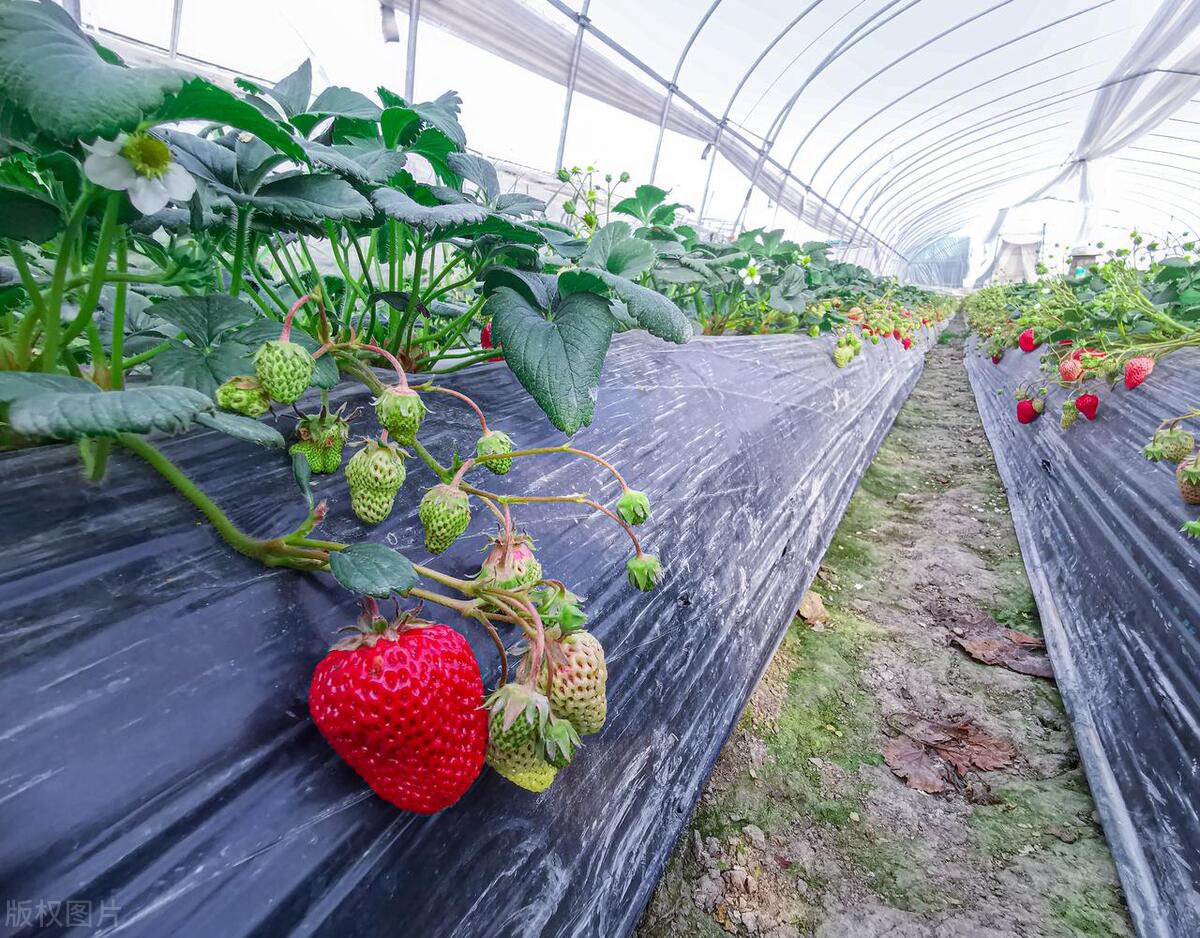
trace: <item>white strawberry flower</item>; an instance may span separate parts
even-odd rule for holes
[[[134,206],[144,215],[151,215],[163,209],[170,200],[187,201],[195,192],[195,181],[185,169],[173,160],[170,150],[165,142],[147,133],[138,132],[131,134],[120,134],[113,141],[98,139],[89,146],[84,168],[87,178],[96,184],[113,191],[127,191]]]
[[[761,281],[761,274],[757,266],[751,263],[739,271],[743,283],[748,287],[758,285]]]

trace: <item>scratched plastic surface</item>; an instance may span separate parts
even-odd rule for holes
[[[1076,741],[1137,929],[1142,938],[1181,938],[1200,934],[1200,559],[1200,543],[1179,533],[1180,526],[1200,513],[1180,500],[1171,464],[1151,464],[1140,455],[1160,421],[1200,403],[1200,354],[1185,351],[1158,363],[1151,378],[1135,390],[1102,390],[1098,420],[1062,431],[1056,418],[1065,392],[1055,388],[1044,418],[1029,427],[1018,424],[1011,392],[1018,383],[1039,381],[1038,354],[1007,353],[998,367],[970,346],[965,360],[1005,487],[1060,689],[1069,712]]]
[[[575,440],[611,459],[653,500],[653,518],[639,530],[667,567],[666,582],[653,594],[636,593],[624,580],[628,541],[610,520],[561,507],[516,514],[533,531],[545,570],[582,594],[609,659],[609,722],[549,791],[535,797],[487,770],[459,804],[433,818],[402,814],[375,797],[324,743],[306,715],[306,693],[312,669],[339,627],[355,618],[355,599],[327,576],[264,569],[235,553],[147,465],[118,452],[104,488],[84,487],[70,446],[0,456],[0,541],[5,559],[0,591],[0,899],[90,902],[107,917],[90,933],[182,938],[254,936],[621,936],[631,933],[742,706],[780,639],[859,479],[917,379],[931,335],[906,354],[889,342],[839,372],[830,361],[831,343],[793,337],[698,339],[683,349],[640,335],[618,336],[606,366],[595,422]],[[292,529],[304,512],[285,457],[207,431],[164,441],[163,448],[243,527],[259,537]],[[342,476],[319,477],[317,495],[331,500],[324,537],[381,540],[424,562],[415,503],[433,477],[414,459],[393,516],[381,527],[365,531],[350,514]],[[528,447],[562,440],[501,363],[461,372],[449,383],[479,399],[492,424]],[[616,493],[595,464],[553,456],[518,461],[507,478],[480,473],[480,484],[497,491]],[[479,428],[465,407],[437,397],[421,437],[435,454],[472,450]],[[435,566],[461,576],[477,570],[491,522],[477,506],[472,528]],[[462,622],[493,685],[496,653],[478,630]],[[367,397],[357,385],[334,396],[361,404]],[[25,934],[63,934],[53,925]]]

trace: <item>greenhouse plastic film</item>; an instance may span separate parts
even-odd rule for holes
[[[86,902],[122,935],[230,937],[247,935],[618,936],[631,933],[746,699],[781,638],[857,483],[920,374],[928,329],[909,353],[888,342],[837,371],[829,360],[833,341],[783,337],[700,339],[678,349],[636,333],[618,337],[606,366],[594,424],[574,439],[613,461],[653,500],[654,516],[639,532],[667,569],[663,586],[647,596],[625,583],[626,535],[606,518],[562,506],[517,512],[516,521],[533,531],[546,571],[586,597],[591,627],[609,650],[609,719],[549,791],[532,796],[487,769],[459,804],[431,818],[401,812],[379,799],[331,750],[308,718],[306,696],[313,668],[341,627],[356,618],[355,598],[327,576],[265,569],[229,549],[182,498],[143,463],[118,450],[103,488],[84,486],[73,447],[49,447],[0,457],[6,565],[0,599],[0,729],[5,765],[0,784],[0,896],[11,901]],[[164,441],[163,448],[244,528],[257,537],[288,530],[305,516],[287,459],[206,431]],[[415,504],[432,477],[415,460],[390,520],[365,533],[349,511],[341,472],[315,484],[330,506],[322,537],[385,542],[425,562]],[[478,400],[492,423],[526,447],[562,441],[501,363],[477,367],[444,380]],[[608,477],[591,462],[549,456],[522,460],[493,489],[614,494]],[[471,448],[479,429],[468,409],[438,398],[423,431],[433,452]],[[478,509],[471,530],[433,565],[457,576],[477,570],[491,520]],[[450,619],[469,636],[490,686],[497,678],[496,651],[472,625]],[[368,400],[362,390],[333,395],[359,406]]]
[[[1134,390],[1102,391],[1098,419],[1061,430],[1055,417],[1062,392],[1053,389],[1045,417],[1030,426],[1017,423],[1012,389],[1021,383],[1042,381],[1037,355],[1009,352],[997,366],[972,346],[965,359],[982,417],[1006,488],[1019,541],[1057,677],[1088,779],[1141,938],[1175,938],[1200,934],[1200,769],[1200,558],[1195,541],[1178,532],[1197,512],[1179,499],[1172,464],[1147,462],[1140,453],[1162,420],[1175,416],[1195,400],[1200,353],[1187,350],[1158,363],[1152,379]]]

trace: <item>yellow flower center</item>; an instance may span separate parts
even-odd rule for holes
[[[137,133],[130,136],[120,152],[131,163],[138,174],[147,178],[156,179],[164,175],[172,162],[170,148],[162,141],[145,133]]]

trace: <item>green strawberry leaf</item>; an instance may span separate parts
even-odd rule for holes
[[[408,147],[408,152],[422,156],[427,160],[438,177],[447,184],[455,184],[458,177],[450,166],[448,160],[451,153],[457,152],[458,148],[453,140],[435,127],[429,127],[422,131]]]
[[[199,297],[184,297],[163,302],[150,307],[149,312],[182,330],[194,346],[207,348],[218,344],[222,336],[230,330],[253,321],[257,318],[255,310],[248,304],[226,294],[212,294]]]
[[[312,470],[310,462],[303,452],[297,451],[292,456],[292,466],[293,476],[311,512],[314,506],[314,499],[311,487]]]
[[[603,270],[594,271],[627,306],[629,313],[643,329],[662,339],[679,344],[687,343],[692,336],[692,328],[686,316],[673,301],[658,292]]]
[[[303,146],[314,163],[331,169],[349,180],[363,184],[383,184],[403,168],[407,158],[402,152],[357,144],[343,144],[330,146],[314,141],[304,141]]]
[[[405,193],[389,188],[380,188],[371,193],[371,198],[375,206],[388,217],[428,231],[435,231],[466,223],[479,222],[488,217],[488,209],[471,203],[426,206],[416,201]]]
[[[536,228],[504,217],[498,214],[488,213],[486,217],[479,221],[461,224],[452,226],[441,234],[445,238],[465,238],[476,239],[488,236],[497,237],[503,241],[521,245],[539,246],[545,242],[545,238]]]
[[[558,292],[564,295],[568,292],[561,289],[561,284],[553,275],[505,267],[493,267],[488,270],[484,277],[483,292],[488,295],[501,287],[507,287],[521,294],[528,303],[541,310],[550,309]]]
[[[235,340],[223,342],[215,346],[198,347],[170,339],[171,346],[153,357],[150,362],[152,381],[155,385],[191,388],[213,398],[220,384],[232,377],[254,373],[253,355],[256,349]]]
[[[313,102],[291,118],[292,124],[304,134],[309,134],[315,126],[327,117],[335,117],[374,122],[380,120],[381,108],[363,94],[348,88],[339,86],[331,86],[324,89]]]
[[[636,188],[634,196],[622,200],[612,208],[616,213],[629,215],[636,218],[646,225],[650,224],[655,211],[666,199],[668,192],[652,185],[641,185]]]
[[[305,151],[284,126],[268,117],[257,108],[227,91],[201,78],[192,78],[154,114],[155,122],[169,123],[187,120],[203,120],[233,127],[253,134],[268,146],[299,162],[308,162]]]
[[[218,410],[212,413],[201,413],[196,416],[196,422],[211,429],[242,440],[271,448],[283,448],[286,444],[284,437],[274,428],[255,419]]]
[[[110,53],[104,56],[61,6],[48,2],[35,3],[11,0],[0,5],[0,90],[3,98],[28,115],[36,126],[50,136],[62,140],[111,138],[121,131],[134,129],[145,117],[161,107],[168,96],[181,90],[185,80],[183,72],[161,67],[126,68]]]
[[[80,378],[64,375],[36,372],[0,371],[0,404],[8,404],[26,397],[41,395],[50,392],[63,394],[74,393],[98,393],[100,389],[95,384]]]
[[[632,235],[630,225],[624,222],[612,222],[595,232],[587,249],[580,259],[580,266],[598,269],[626,278],[638,277],[652,267],[657,255],[653,245]]]
[[[48,241],[66,227],[62,212],[54,202],[40,193],[23,187],[0,185],[0,238],[9,238],[36,243]]]
[[[410,107],[425,123],[441,132],[460,150],[466,146],[466,136],[457,118],[461,110],[462,101],[455,91],[447,91],[433,101],[415,104]]]
[[[459,176],[476,184],[489,204],[495,201],[500,191],[499,179],[494,165],[485,158],[470,153],[451,153],[447,159],[448,165]]]
[[[508,287],[499,287],[486,301],[482,312],[491,316],[494,340],[503,348],[505,360],[520,382],[542,408],[555,426],[567,434],[591,423],[602,369],[614,328],[614,321],[607,300],[592,293],[577,293],[555,299],[550,321],[521,294]]]
[[[13,402],[9,408],[8,421],[13,430],[25,436],[69,440],[94,436],[113,436],[123,432],[146,433],[155,430],[174,432],[185,429],[200,413],[213,411],[214,405],[210,398],[192,388],[153,386],[99,394],[51,393],[23,397]]]
[[[265,92],[279,104],[286,116],[290,118],[306,110],[310,101],[312,88],[312,74],[311,59],[306,59],[298,68]]]
[[[381,544],[369,543],[358,543],[350,546],[341,551],[331,551],[329,561],[330,571],[338,582],[353,593],[385,599],[393,593],[404,595],[418,583],[418,577],[410,561],[398,552]]]
[[[374,214],[370,203],[343,179],[331,175],[286,173],[271,177],[251,195],[230,191],[230,196],[236,201],[250,204],[276,222],[311,223],[366,220]]]

